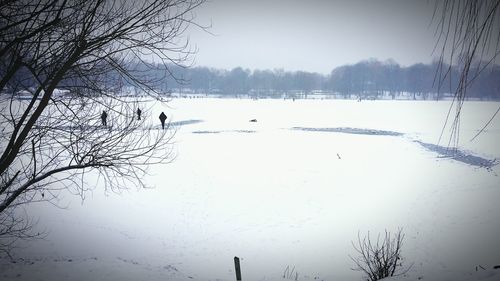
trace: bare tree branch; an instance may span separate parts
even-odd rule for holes
[[[443,137],[445,129],[449,126],[451,132],[448,145],[457,147],[460,134],[460,118],[464,102],[467,98],[467,92],[471,85],[486,68],[497,61],[500,51],[500,9],[500,0],[485,1],[475,0],[444,0],[436,3],[434,13],[433,20],[437,20],[437,26],[436,33],[438,37],[435,48],[440,51],[439,67],[436,74],[440,89],[445,86],[441,83],[449,79],[454,62],[459,66],[458,83],[454,89],[450,87],[449,91],[454,93],[454,98],[447,115],[439,140]],[[454,106],[454,114],[451,113]],[[449,124],[450,119],[454,121]]]
[[[189,25],[194,24],[194,12],[205,0],[147,0],[139,2],[131,0],[100,0],[96,1],[76,0],[10,0],[1,2],[0,18],[0,135],[0,252],[7,253],[14,238],[28,238],[33,236],[25,231],[31,231],[30,220],[17,218],[14,210],[25,204],[44,201],[55,204],[60,190],[67,190],[84,198],[88,187],[85,179],[90,176],[103,180],[104,188],[116,191],[132,186],[145,187],[143,180],[150,165],[169,163],[174,158],[171,140],[176,132],[169,127],[164,130],[148,128],[144,120],[135,120],[136,100],[120,96],[129,88],[135,88],[157,100],[165,100],[159,85],[162,81],[147,76],[147,69],[156,68],[170,75],[168,63],[179,65],[188,64],[193,51],[184,35]],[[102,126],[99,117],[104,110],[108,113],[107,126]]]

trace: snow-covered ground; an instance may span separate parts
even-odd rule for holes
[[[490,270],[500,263],[500,167],[495,159],[500,159],[500,120],[498,115],[490,127],[473,142],[469,141],[498,108],[499,102],[468,102],[463,109],[459,153],[456,159],[446,153],[447,135],[437,144],[450,102],[306,100],[174,99],[167,106],[158,104],[143,113],[155,123],[160,111],[165,111],[176,128],[176,159],[172,164],[151,167],[147,183],[154,189],[138,190],[133,187],[121,194],[106,193],[97,185],[82,203],[79,197],[66,195],[60,203],[66,209],[60,209],[48,204],[32,204],[27,211],[38,219],[39,231],[47,231],[47,238],[29,243],[15,253],[15,261],[0,260],[0,280],[235,280],[233,256],[241,257],[243,280],[283,280],[284,269],[295,267],[299,280],[361,280],[361,273],[353,271],[349,255],[356,255],[350,243],[368,231],[374,236],[385,230],[394,231],[401,227],[406,235],[403,248],[404,263],[413,266],[406,276],[393,280],[500,280],[500,270]]]

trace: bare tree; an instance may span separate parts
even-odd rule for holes
[[[375,245],[371,240],[369,233],[364,237],[362,239],[359,234],[357,244],[352,242],[353,247],[359,256],[356,257],[349,256],[356,266],[353,270],[360,271],[367,275],[367,280],[373,281],[392,276],[399,276],[405,274],[410,268],[403,268],[401,254],[404,236],[400,228],[393,237],[390,232],[385,231],[385,235],[382,239],[378,236]]]
[[[454,99],[449,111],[441,135],[442,136],[451,116],[452,119],[451,126],[451,135],[449,144],[458,145],[460,117],[463,104],[467,96],[467,90],[481,72],[493,63],[497,63],[500,52],[500,0],[490,0],[486,1],[476,0],[444,0],[436,1],[433,18],[437,23],[437,40],[436,49],[440,54],[440,62],[436,76],[440,87],[446,87],[441,83],[452,75],[452,64],[457,62],[459,69],[458,85],[449,91],[454,92]],[[490,119],[474,138],[486,128],[500,110],[500,106]]]
[[[163,77],[150,78],[145,74],[148,68],[159,68],[166,76],[170,75],[168,64],[182,65],[188,62],[193,51],[184,35],[188,27],[194,23],[194,11],[205,0],[146,0],[138,2],[131,0],[7,0],[0,3],[0,243],[1,251],[7,252],[13,238],[30,238],[30,220],[15,209],[31,202],[56,200],[60,190],[68,190],[83,197],[89,187],[84,183],[88,174],[103,180],[106,188],[117,190],[133,186],[142,186],[148,165],[172,161],[171,146],[172,130],[153,130],[134,117],[136,103],[121,95],[127,88],[137,88],[150,97],[163,101],[162,93],[157,86]],[[99,117],[102,111],[108,111],[108,126],[103,126]]]

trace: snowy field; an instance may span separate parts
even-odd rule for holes
[[[46,238],[26,244],[16,252],[14,262],[0,259],[0,280],[235,280],[233,257],[240,256],[243,280],[283,280],[284,269],[295,267],[299,281],[318,280],[361,280],[362,274],[353,270],[349,255],[356,255],[350,243],[368,231],[375,237],[380,232],[402,228],[406,235],[403,248],[404,264],[413,266],[406,276],[395,280],[500,280],[500,270],[490,270],[495,265],[500,265],[500,164],[500,120],[498,115],[487,130],[473,142],[469,141],[498,108],[499,102],[470,102],[465,104],[461,125],[460,150],[455,158],[446,151],[448,136],[437,144],[450,102],[305,100],[174,99],[167,105],[157,104],[144,112],[155,123],[163,110],[177,130],[175,138],[176,159],[172,164],[151,167],[146,183],[155,188],[139,190],[133,187],[120,194],[105,192],[101,186],[94,186],[83,203],[79,197],[66,194],[60,203],[63,209],[47,204],[33,204],[26,210],[38,220],[38,230],[47,232]]]

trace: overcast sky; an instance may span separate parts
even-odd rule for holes
[[[197,66],[206,66],[229,69],[239,66],[252,69],[266,69],[283,68],[287,70],[303,70],[328,74],[333,68],[340,65],[353,63],[370,58],[385,60],[391,58],[404,66],[419,62],[427,63],[432,61],[432,52],[436,38],[434,34],[435,28],[430,25],[434,6],[433,1],[415,0],[345,0],[210,0],[197,10],[198,22],[202,24],[212,24],[212,35],[196,30],[190,32],[191,42],[199,49],[194,61]]]

